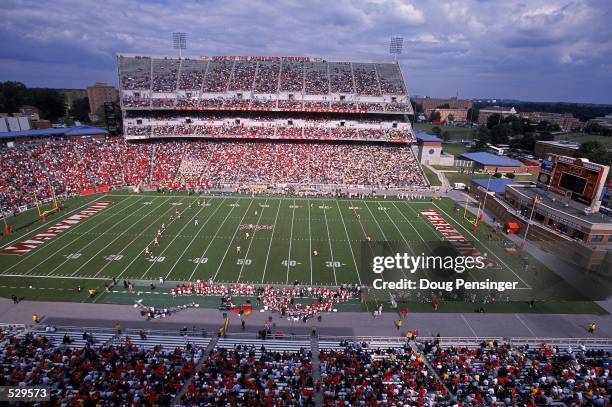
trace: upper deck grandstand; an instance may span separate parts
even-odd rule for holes
[[[118,62],[122,108],[127,109],[221,110],[311,111],[324,112],[413,114],[409,97],[398,62],[358,62],[325,60],[320,58],[295,57],[216,56],[197,59],[176,59],[161,57],[118,55]]]

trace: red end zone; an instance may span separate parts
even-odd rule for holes
[[[420,213],[423,216],[433,225],[435,229],[441,233],[445,240],[450,242],[462,256],[471,256],[475,257],[483,255],[473,246],[473,244],[469,241],[459,232],[435,209],[420,210]],[[493,260],[486,256],[484,262],[487,268],[499,268],[499,265]]]
[[[112,204],[112,202],[106,201],[101,201],[93,204],[84,210],[61,221],[52,226],[43,232],[38,234],[27,240],[15,243],[1,250],[0,249],[0,254],[24,255],[43,244],[47,241],[52,239],[64,231],[79,223],[83,220],[93,216]]]

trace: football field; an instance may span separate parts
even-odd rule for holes
[[[142,286],[163,278],[171,283],[211,279],[219,283],[292,284],[296,281],[302,284],[335,286],[346,283],[365,284],[364,273],[372,273],[361,266],[363,242],[437,242],[445,238],[421,213],[433,209],[478,249],[488,254],[500,267],[494,272],[497,279],[518,281],[521,290],[532,290],[535,285],[553,287],[561,282],[534,259],[508,255],[503,250],[503,237],[484,225],[475,233],[451,199],[431,200],[366,199],[361,200],[318,198],[254,197],[241,195],[191,196],[184,194],[138,194],[118,192],[69,200],[62,211],[41,223],[31,211],[12,220],[19,232],[0,241],[4,253],[0,254],[0,293],[5,293],[30,287],[42,289],[36,295],[46,299],[53,299],[78,285],[100,289],[114,279],[133,281]],[[48,233],[51,227],[66,219],[70,220],[93,207],[99,207],[95,213],[75,221],[60,233]],[[538,275],[525,272],[525,261],[540,268]],[[6,254],[16,247],[23,253]],[[163,223],[165,229],[161,236],[156,236]],[[144,254],[147,246],[152,254]]]

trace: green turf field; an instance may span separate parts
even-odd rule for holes
[[[206,196],[206,206],[197,206],[195,197],[184,194],[136,194],[120,192],[79,198],[67,202],[61,212],[48,218],[46,223],[38,222],[34,213],[28,212],[10,220],[19,231],[0,240],[1,248],[10,247],[14,241],[23,241],[97,202],[113,202],[109,207],[76,224],[23,256],[0,254],[0,295],[7,296],[14,294],[31,299],[93,301],[128,303],[132,301],[119,284],[114,291],[105,294],[103,286],[113,279],[135,281],[143,292],[158,295],[167,294],[169,283],[153,292],[147,290],[148,284],[164,277],[168,282],[204,280],[211,278],[216,282],[290,284],[296,281],[311,285],[338,285],[344,283],[362,283],[363,277],[360,273],[361,245],[368,237],[374,241],[440,241],[443,237],[429,222],[418,214],[420,210],[436,208],[464,237],[477,242],[491,239],[499,243],[499,249],[491,252],[500,266],[495,275],[507,279],[517,279],[526,290],[536,285],[554,287],[563,282],[534,259],[527,260],[541,269],[537,276],[521,273],[525,259],[509,256],[502,249],[502,237],[483,225],[476,234],[452,200],[417,200],[375,199],[371,200],[317,199],[237,196]],[[91,300],[75,292],[77,287],[98,289],[102,294]],[[163,222],[166,229],[156,248],[151,243]],[[150,246],[154,256],[144,256],[144,248]],[[176,210],[181,212],[180,220],[176,216]]]

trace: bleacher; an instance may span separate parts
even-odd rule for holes
[[[46,355],[77,355],[84,349],[83,356],[99,365],[97,353],[106,357],[125,353],[140,360],[150,358],[157,366],[171,369],[152,382],[144,381],[133,370],[127,358],[120,364],[143,389],[154,390],[155,399],[196,405],[202,403],[242,405],[252,405],[259,400],[281,405],[370,405],[451,405],[456,404],[510,406],[526,404],[541,405],[609,405],[611,400],[608,371],[612,358],[612,340],[591,338],[421,338],[412,342],[400,337],[316,337],[301,335],[282,335],[273,331],[270,338],[259,339],[248,333],[231,333],[226,337],[219,337],[213,333],[204,336],[199,332],[149,331],[146,340],[140,339],[138,330],[125,330],[119,337],[109,328],[56,327],[52,333],[41,326],[27,327],[4,327],[0,347],[0,365],[5,373],[6,385],[13,384],[6,372],[16,365],[18,378],[37,366],[35,361]],[[112,389],[108,388],[98,396],[108,402],[115,399],[130,403],[151,395],[146,392],[116,394],[117,381]],[[78,384],[59,391],[51,378],[54,397],[80,398]],[[82,338],[84,332],[91,333],[98,342],[88,346]],[[38,372],[23,381],[28,385],[37,385]],[[91,390],[94,383],[89,375],[82,385]],[[62,341],[66,332],[73,339],[69,345]]]

